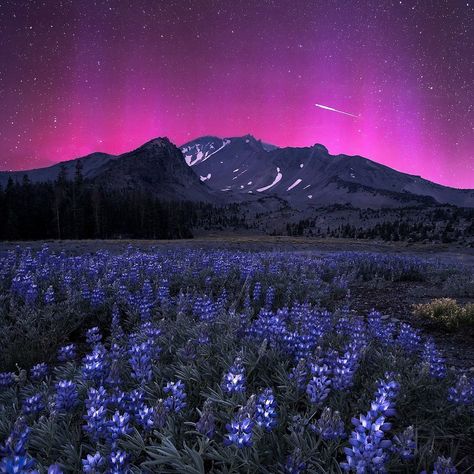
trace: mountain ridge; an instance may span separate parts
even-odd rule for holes
[[[181,148],[188,157],[187,162],[202,176],[211,176],[205,181],[209,186],[217,189],[242,193],[256,193],[267,192],[290,198],[290,202],[311,205],[311,199],[321,204],[345,203],[345,197],[335,194],[328,196],[324,190],[335,176],[349,182],[357,183],[365,187],[431,197],[439,204],[451,204],[463,207],[474,207],[474,190],[465,190],[447,187],[424,179],[418,176],[400,172],[359,155],[331,155],[325,146],[318,143],[312,146],[276,148],[266,151],[245,137],[224,139],[227,143],[216,150],[216,143],[210,143],[205,137],[184,144]],[[396,199],[382,204],[392,207],[399,205]],[[367,202],[367,207],[372,207],[374,203]],[[202,155],[200,160],[198,154]]]
[[[32,182],[51,181],[56,179],[61,168],[65,169],[67,177],[72,179],[77,161],[81,163],[84,177],[106,186],[133,187],[171,199],[210,201],[220,203],[254,201],[263,196],[273,196],[284,199],[294,208],[313,208],[336,204],[353,205],[364,208],[400,207],[423,204],[449,204],[461,207],[474,207],[474,189],[457,189],[429,181],[419,176],[401,172],[387,166],[358,155],[331,155],[325,146],[318,143],[305,147],[277,147],[259,140],[249,134],[241,137],[220,137],[209,135],[197,138],[177,147],[168,138],[157,138],[150,140],[134,150],[118,155],[98,152],[43,168],[22,171],[0,172],[0,185],[5,187],[9,178],[20,181],[26,173]]]

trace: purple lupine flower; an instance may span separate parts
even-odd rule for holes
[[[272,286],[268,287],[265,296],[265,307],[268,311],[269,310],[272,308],[275,296],[275,290]]]
[[[248,400],[246,404],[240,408],[235,418],[231,422],[230,424],[226,424],[226,428],[228,432],[225,436],[224,443],[226,445],[235,445],[240,449],[244,447],[249,447],[253,444],[252,439],[253,435],[254,419],[256,411],[256,402],[255,395],[252,395]]]
[[[457,474],[457,469],[453,464],[451,458],[447,458],[443,456],[439,456],[434,464],[434,468],[431,474]],[[423,471],[419,474],[428,474],[427,471]]]
[[[260,300],[261,292],[261,286],[260,282],[257,281],[254,286],[252,297],[254,303],[259,301]]]
[[[147,341],[140,344],[135,344],[130,348],[129,352],[130,356],[129,360],[132,370],[132,376],[136,379],[141,382],[150,382],[153,376],[151,359],[150,354],[152,347],[151,343]]]
[[[90,289],[87,283],[86,282],[82,282],[81,287],[81,295],[84,300],[89,301],[91,297],[91,294]]]
[[[30,432],[30,428],[26,424],[24,417],[19,417],[15,422],[12,431],[8,437],[3,445],[0,445],[0,456],[26,456],[26,445],[28,442]]]
[[[182,381],[178,380],[177,382],[168,382],[163,390],[165,393],[169,393],[168,397],[164,401],[164,406],[168,411],[177,413],[181,411],[186,405],[185,399],[186,399],[185,387]]]
[[[82,371],[83,376],[85,380],[90,380],[98,382],[102,381],[106,377],[108,366],[106,359],[106,355],[105,348],[99,344],[93,348],[92,353],[86,355],[83,360]]]
[[[42,394],[39,393],[25,399],[22,408],[24,415],[35,415],[41,412],[45,407]]]
[[[228,297],[227,292],[225,288],[223,288],[214,306],[217,313],[224,311],[227,305],[228,301]]]
[[[355,373],[358,367],[358,355],[352,351],[348,350],[342,356],[337,358],[333,370],[332,383],[332,387],[336,390],[344,391],[348,389],[353,385],[353,381]]]
[[[414,454],[416,447],[416,443],[414,439],[414,430],[412,426],[410,426],[401,433],[393,437],[393,449],[400,457],[404,461],[409,461],[414,458]]]
[[[77,403],[78,399],[78,394],[77,385],[71,381],[65,380],[60,380],[56,385],[56,391],[55,408],[60,411],[69,411],[73,409]]]
[[[105,298],[105,293],[102,287],[100,286],[96,286],[92,292],[92,294],[90,298],[90,300],[92,307],[97,308],[104,304]]]
[[[311,403],[316,404],[321,404],[328,397],[330,390],[331,384],[331,380],[328,376],[329,374],[329,370],[328,366],[324,364],[322,365],[311,364],[311,378],[307,385],[306,392],[308,396]]]
[[[142,405],[139,409],[137,414],[135,416],[137,422],[145,431],[149,431],[154,428],[155,414],[153,408],[146,405]]]
[[[145,392],[140,388],[133,390],[127,394],[126,407],[126,411],[134,416],[138,415],[138,413],[145,405]]]
[[[52,286],[49,286],[46,291],[44,296],[44,300],[46,304],[53,304],[55,301],[55,295],[54,290]]]
[[[307,384],[308,373],[306,361],[304,359],[300,359],[295,367],[291,371],[289,377],[295,383],[298,390],[304,390]]]
[[[395,415],[394,404],[394,400],[398,393],[399,387],[398,383],[390,378],[390,374],[387,374],[385,379],[378,382],[375,398],[371,405],[371,409],[366,414],[352,419],[354,428],[349,440],[351,447],[343,448],[346,455],[346,462],[339,464],[344,471],[360,473],[364,472],[381,473],[385,472],[385,466],[389,457],[389,450],[392,444],[390,440],[385,439],[385,432],[391,429],[391,424],[386,422],[386,417]]]
[[[120,313],[118,305],[115,302],[112,309],[111,334],[112,338],[115,343],[119,342],[123,337],[124,335],[121,325],[120,320]]]
[[[108,395],[106,389],[102,386],[96,388],[92,387],[88,389],[87,397],[84,402],[87,408],[91,407],[89,406],[107,405],[109,400]]]
[[[369,413],[373,418],[375,418],[381,415],[385,417],[390,417],[396,415],[395,405],[394,400],[397,396],[400,388],[399,384],[395,380],[391,379],[392,374],[387,373],[384,379],[380,380],[377,385],[377,389],[374,400],[372,401]]]
[[[300,415],[296,415],[292,416],[289,424],[288,427],[289,432],[293,435],[297,437],[301,436],[303,435],[308,424],[308,421]]]
[[[440,352],[437,348],[433,340],[429,339],[424,345],[424,349],[422,355],[422,360],[424,364],[428,367],[430,375],[434,378],[440,379],[446,377],[446,370],[445,361]]]
[[[256,421],[258,425],[269,431],[270,431],[276,426],[277,422],[277,404],[272,389],[267,388],[259,396],[257,400],[256,409]]]
[[[163,307],[168,305],[170,299],[170,295],[169,282],[167,279],[163,279],[160,284],[157,290],[157,298],[161,305]]]
[[[457,474],[457,470],[453,464],[451,458],[446,458],[440,455],[434,465],[434,469],[433,474]]]
[[[147,321],[149,320],[154,299],[154,293],[153,288],[149,280],[145,280],[142,287],[141,291],[139,307],[140,316],[142,321]]]
[[[193,315],[201,321],[204,322],[211,322],[215,320],[216,314],[216,309],[214,304],[210,298],[206,295],[202,296],[196,296],[193,306]]]
[[[86,423],[83,428],[89,435],[92,441],[96,442],[106,434],[108,425],[107,418],[107,395],[103,387],[98,387],[100,389],[90,388],[88,392],[88,398],[84,401],[87,408],[86,415],[84,416]]]
[[[131,429],[129,425],[130,415],[126,412],[122,414],[118,411],[116,411],[108,423],[107,433],[109,442],[113,448],[116,447],[118,439],[123,436],[130,433]]]
[[[63,471],[58,464],[51,464],[48,469],[47,474],[63,474]]]
[[[151,322],[144,322],[140,327],[140,332],[146,337],[146,341],[150,344],[150,356],[152,359],[156,359],[160,356],[161,348],[158,343],[159,342],[159,338],[162,334],[162,330]]]
[[[33,366],[30,371],[30,376],[33,381],[40,381],[44,379],[47,376],[48,372],[48,365],[45,363],[40,363]]]
[[[215,431],[215,418],[212,409],[212,404],[208,399],[204,404],[202,412],[200,418],[196,424],[196,430],[203,435],[210,439],[212,439],[214,435]]]
[[[231,394],[234,393],[244,393],[245,391],[246,383],[245,370],[243,366],[241,358],[237,357],[232,365],[224,376],[221,386],[224,392]]]
[[[474,378],[469,378],[464,374],[457,378],[458,379],[455,386],[448,389],[448,400],[455,403],[459,405],[466,405],[464,406],[474,405]]]
[[[30,430],[26,425],[24,417],[19,417],[15,423],[12,431],[3,445],[0,445],[0,455],[2,458],[0,462],[0,472],[5,473],[10,473],[14,474],[19,473],[33,473],[33,469],[35,465],[35,461],[27,456],[26,449],[30,432]]]
[[[117,450],[110,453],[109,459],[111,468],[108,472],[111,474],[127,474],[128,470],[127,466],[129,457],[127,453],[121,450]]]
[[[10,456],[3,458],[0,462],[0,472],[8,474],[25,474],[29,473],[33,474],[38,472],[33,470],[35,466],[36,462],[32,459],[24,455],[22,456]]]
[[[383,320],[380,312],[373,310],[369,313],[367,319],[368,327],[370,335],[376,339],[381,343],[385,345],[392,343],[393,341],[396,328],[395,324],[392,322]]]
[[[156,340],[160,337],[162,333],[161,329],[151,322],[146,322],[142,323],[140,327],[140,333],[141,331],[152,344],[156,342]]]
[[[239,413],[236,418],[232,420],[230,424],[226,424],[226,428],[228,432],[225,436],[224,445],[235,445],[239,448],[248,447],[252,446],[252,431],[254,424],[251,418],[250,419],[245,411],[244,413]]]
[[[114,387],[108,398],[108,407],[112,409],[118,409],[123,411],[127,411],[129,406],[129,399],[127,394],[123,391],[118,388],[120,387]]]
[[[402,347],[406,351],[410,353],[414,353],[418,351],[421,342],[421,338],[418,330],[406,323],[402,323],[400,327],[399,334],[395,342]]]
[[[58,360],[61,362],[66,362],[72,360],[76,357],[76,348],[74,344],[70,344],[60,348],[58,352]]]
[[[0,389],[4,389],[9,387],[13,385],[15,380],[15,374],[12,372],[0,372]]]
[[[348,472],[355,472],[360,473],[365,472],[380,473],[385,472],[385,465],[388,460],[388,450],[391,445],[391,441],[384,439],[386,429],[384,416],[374,419],[369,416],[360,415],[360,419],[353,419],[353,423],[355,428],[351,435],[350,440],[351,448],[343,448],[346,455],[347,462],[341,463],[342,469]]]
[[[326,407],[323,411],[320,417],[317,422],[313,425],[311,425],[311,429],[315,432],[320,435],[323,440],[327,441],[338,440],[342,439],[346,437],[345,431],[344,424],[342,420],[338,411],[332,411],[330,407]]]
[[[288,456],[286,462],[284,466],[284,474],[303,474],[306,468],[306,464],[303,460],[301,450],[300,448],[296,448],[291,455]]]
[[[38,287],[36,283],[32,281],[30,281],[26,292],[25,298],[25,302],[30,305],[32,305],[35,303],[38,296]]]
[[[85,459],[82,460],[83,470],[84,473],[96,474],[102,471],[105,464],[105,460],[99,452],[96,452],[94,455],[88,454]]]
[[[87,330],[86,335],[86,340],[89,345],[93,347],[94,346],[100,343],[102,339],[102,336],[98,327],[92,327]]]

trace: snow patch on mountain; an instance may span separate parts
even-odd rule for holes
[[[185,146],[180,149],[185,155],[185,159],[186,163],[190,166],[194,166],[198,164],[206,161],[212,156],[230,144],[230,139],[222,139],[222,145],[216,149],[214,144],[211,142],[204,144],[196,144],[189,146]],[[193,154],[190,155],[186,153],[194,153],[194,160],[193,158]]]
[[[262,192],[272,188],[273,187],[279,182],[280,182],[283,176],[281,172],[279,167],[277,167],[277,174],[274,180],[270,185],[257,189],[257,192]]]
[[[300,179],[298,179],[291,185],[287,188],[287,191],[289,191],[296,187],[298,185],[302,182],[302,179],[298,178]]]
[[[247,169],[246,169],[242,171],[238,174],[232,178],[232,180],[236,180],[237,179],[242,175],[248,171]]]

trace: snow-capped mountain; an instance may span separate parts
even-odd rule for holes
[[[231,193],[243,200],[245,195],[275,195],[298,207],[309,205],[319,207],[332,204],[350,204],[356,207],[395,207],[425,203],[446,203],[461,206],[474,207],[474,190],[460,190],[439,185],[419,177],[399,172],[388,167],[359,156],[330,155],[326,147],[318,144],[311,147],[293,148],[289,147],[281,148],[265,144],[251,136],[229,138],[203,137],[181,146],[187,162],[201,179],[210,187],[223,193]]]
[[[450,204],[463,207],[474,207],[474,190],[460,190],[439,185],[415,176],[402,173],[359,156],[331,155],[323,145],[297,148],[293,147],[279,148],[246,135],[242,137],[220,138],[212,136],[201,137],[183,145],[179,149],[166,139],[154,139],[133,151],[118,156],[101,153],[97,153],[42,169],[12,172],[0,172],[0,186],[5,187],[10,178],[20,182],[25,174],[32,182],[51,181],[56,180],[62,165],[71,180],[74,176],[77,161],[81,162],[84,177],[105,187],[138,189],[164,199],[202,201],[220,204],[249,202],[254,208],[263,205],[284,205],[290,208],[302,210],[339,204],[362,208],[404,207],[418,205]]]

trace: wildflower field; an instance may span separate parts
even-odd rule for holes
[[[39,251],[21,248],[3,253],[0,265],[0,472],[175,473],[189,474],[210,473],[453,473],[474,471],[474,380],[471,373],[451,369],[433,339],[405,321],[394,321],[376,309],[362,315],[352,309],[350,286],[353,282],[377,280],[414,282],[428,279],[430,274],[439,270],[436,263],[406,256],[343,252],[320,255],[270,251],[264,252],[179,248],[168,250],[130,248],[118,254],[103,250],[79,255],[53,252],[46,245]]]

